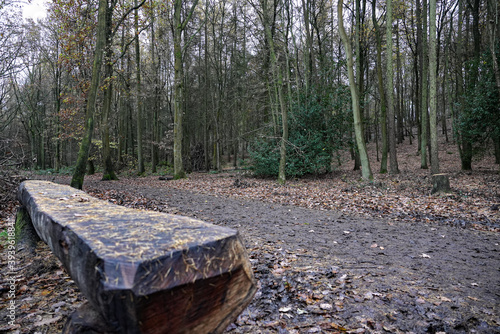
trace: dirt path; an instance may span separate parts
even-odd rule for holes
[[[230,329],[229,333],[283,333],[348,332],[461,333],[500,333],[500,234],[492,232],[485,232],[435,224],[411,224],[399,222],[355,219],[328,211],[313,210],[290,206],[197,194],[164,186],[135,185],[126,181],[107,183],[88,179],[86,189],[91,192],[113,189],[120,193],[129,193],[154,202],[154,206],[163,211],[182,214],[238,229],[246,243],[261,288],[251,305]]]

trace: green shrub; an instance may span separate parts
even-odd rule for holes
[[[464,92],[462,97],[463,105],[457,104],[457,107],[462,110],[455,121],[455,130],[460,140],[461,139],[469,140],[473,146],[473,155],[482,155],[488,147],[489,139],[496,140],[500,137],[500,107],[498,103],[499,99],[495,78],[491,63],[492,59],[490,53],[486,51],[482,56],[479,62],[471,61],[467,65],[470,74],[475,73],[477,80],[474,85],[471,84]]]
[[[330,172],[333,153],[345,146],[349,142],[343,137],[351,123],[349,112],[349,108],[344,108],[345,104],[350,101],[345,93],[345,86],[338,90],[333,92],[316,92],[308,96],[303,95],[293,104],[289,113],[289,136],[287,146],[287,161],[285,171],[287,177],[298,177],[306,175],[317,175]],[[255,176],[277,176],[279,171],[280,151],[280,139],[268,133],[253,142],[250,149],[250,155],[253,161],[254,172]]]

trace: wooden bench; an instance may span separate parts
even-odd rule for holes
[[[236,318],[250,302],[256,290],[256,286],[249,261],[237,231],[186,217],[122,207],[90,196],[86,193],[67,186],[44,181],[25,181],[19,186],[18,197],[39,237],[50,246],[53,252],[61,261],[89,303],[80,309],[68,320],[64,333],[95,332],[142,333],[222,333]]]

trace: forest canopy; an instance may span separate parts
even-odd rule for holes
[[[167,1],[145,0],[53,0],[48,2],[46,19],[20,21],[21,9],[16,0],[3,0],[0,5],[0,166],[73,173],[76,188],[84,181],[74,175],[100,169],[105,179],[115,179],[118,172],[127,170],[142,174],[167,166],[177,179],[192,171],[221,171],[224,167],[251,168],[256,175],[277,177],[281,184],[288,178],[329,173],[341,150],[350,150],[355,169],[362,169],[362,178],[371,179],[372,171],[398,173],[396,146],[404,141],[414,142],[421,157],[421,167],[439,173],[438,138],[456,143],[463,171],[472,169],[473,157],[478,154],[493,154],[500,163],[500,16],[498,2],[493,0],[378,0],[331,1],[323,0],[179,0]],[[368,161],[365,144],[374,142],[380,155],[380,162]]]

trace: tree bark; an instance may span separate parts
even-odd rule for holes
[[[428,133],[427,129],[428,119],[428,82],[427,77],[428,79],[427,37],[427,0],[423,0],[422,21],[422,54],[421,52],[422,60],[422,69],[421,73],[422,77],[421,94],[421,140],[420,144],[421,162],[421,169],[428,169],[427,154],[427,145]]]
[[[348,75],[349,79],[352,102],[355,136],[362,167],[362,177],[366,180],[373,180],[373,177],[367,152],[362,129],[358,90],[356,84],[354,76],[352,48],[344,27],[343,20],[343,0],[339,0],[337,8],[338,18],[339,32],[346,51]]]
[[[71,186],[78,189],[82,189],[92,138],[94,126],[94,118],[97,96],[99,85],[101,68],[104,48],[105,48],[106,32],[106,22],[107,0],[99,0],[97,34],[97,38],[93,64],[91,85],[89,89],[86,111],[86,115],[85,130],[83,138],[81,142],[74,173],[71,182]]]
[[[279,168],[278,183],[283,184],[286,182],[286,146],[288,139],[288,110],[283,90],[283,78],[281,68],[277,60],[274,44],[274,42],[269,21],[269,9],[267,0],[262,0],[263,22],[267,41],[269,46],[272,66],[272,70],[274,75],[274,86],[277,91],[281,114],[282,128],[282,134],[280,144],[280,161]]]
[[[152,173],[157,173],[157,166],[159,162],[158,147],[158,143],[160,138],[159,131],[160,127],[159,112],[160,107],[159,94],[159,69],[157,65],[157,57],[160,58],[160,55],[157,56],[155,52],[156,45],[155,26],[155,8],[152,0],[151,1],[151,60],[152,64],[153,84],[153,113],[152,136],[151,153]]]
[[[376,18],[376,0],[372,0],[372,16],[373,22],[375,29],[377,50],[376,67],[377,72],[378,88],[380,96],[380,107],[381,111],[380,120],[381,131],[382,141],[382,153],[380,169],[380,173],[387,173],[388,144],[387,137],[387,118],[386,99],[383,82],[382,67],[381,53],[382,53],[381,31]]]
[[[387,106],[388,128],[388,141],[389,149],[390,171],[391,174],[398,174],[399,172],[397,158],[396,145],[395,126],[394,103],[393,71],[393,52],[392,48],[393,44],[392,37],[392,0],[387,0],[386,25],[386,43],[387,47],[386,52],[386,84]]]
[[[112,55],[113,53],[111,43],[112,37],[111,35],[112,25],[113,5],[107,10],[106,25],[106,30],[105,71],[106,85],[104,89],[104,101],[102,113],[102,141],[103,147],[102,149],[104,168],[102,180],[116,180],[118,179],[114,171],[111,155],[109,132],[109,117],[111,109],[113,90],[113,66],[111,62]]]
[[[140,175],[144,174],[145,170],[144,162],[143,149],[143,140],[142,136],[143,128],[143,108],[142,93],[141,70],[141,66],[140,45],[138,17],[139,17],[138,8],[135,9],[134,21],[136,38],[135,43],[136,71],[136,89],[137,95],[136,99],[137,115],[137,142],[138,164],[138,174]],[[138,5],[137,0],[133,0],[136,8]]]
[[[195,0],[187,17],[183,20],[181,20],[182,0],[175,0],[174,7],[173,28],[172,26],[174,49],[174,137],[174,178],[177,179],[185,178],[186,176],[183,164],[183,128],[184,106],[184,91],[183,80],[184,78],[182,48],[182,33],[190,19],[199,0]]]
[[[436,47],[437,43],[436,30],[436,0],[430,0],[429,5],[430,12],[429,17],[429,59],[430,103],[430,128],[431,150],[431,174],[439,174],[439,168],[437,128],[437,64],[436,66],[437,58]]]
[[[492,59],[492,63],[498,94],[500,100],[500,69],[498,63],[498,61],[495,50],[496,45],[495,45],[498,41],[496,36],[498,15],[498,6],[499,8],[498,2],[492,0],[488,0],[489,26],[489,47]]]

